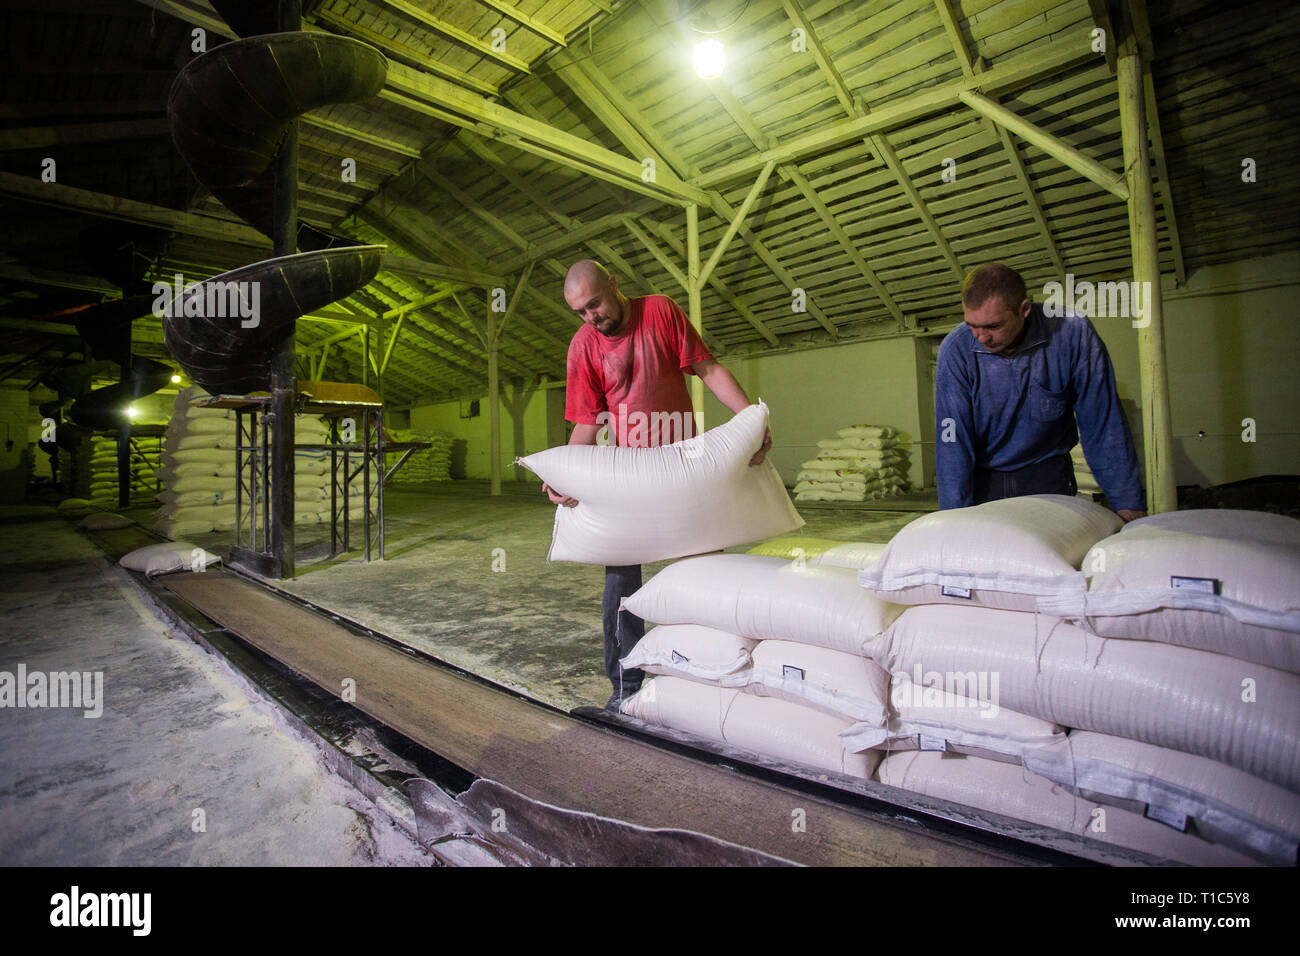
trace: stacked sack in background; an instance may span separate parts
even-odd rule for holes
[[[191,387],[178,392],[163,443],[162,464],[158,474],[164,489],[155,496],[160,503],[153,530],[170,538],[233,530],[238,520],[235,507],[237,474],[236,461],[237,420],[235,411],[194,406],[193,401],[209,396],[201,388]],[[314,524],[328,520],[330,484],[328,451],[300,451],[295,454],[295,525]],[[295,444],[320,444],[328,441],[325,421],[315,416],[300,416],[295,423]],[[361,494],[359,476],[352,495]],[[245,495],[245,515],[252,504]]]
[[[96,434],[91,439],[89,499],[98,507],[116,508],[119,498],[117,455],[117,440],[114,436]],[[144,451],[132,449],[129,466],[131,498],[153,495],[157,491],[158,481],[157,473],[160,467],[160,447],[156,438],[137,438],[136,445]],[[42,452],[38,455],[48,462],[48,457]],[[47,463],[46,472],[50,470]]]
[[[1300,522],[1253,513],[1185,512],[1143,518],[1122,529],[1115,515],[1079,498],[1034,495],[927,515],[901,530],[874,565],[858,573],[862,585],[883,600],[911,605],[868,651],[891,676],[892,716],[885,733],[867,723],[846,733],[848,745],[894,751],[879,763],[879,781],[1188,864],[1294,863],[1300,839],[1300,660],[1296,642],[1300,629]]]
[[[878,752],[853,752],[839,735],[856,725],[885,726],[889,675],[864,654],[864,648],[876,641],[901,610],[858,588],[854,568],[796,563],[772,555],[722,554],[683,559],[664,569],[622,605],[625,609],[659,626],[652,628],[622,663],[624,668],[640,668],[655,676],[621,706],[623,714],[785,763],[868,779],[879,759]]]
[[[898,443],[896,429],[891,426],[854,425],[837,430],[836,435],[818,442],[818,456],[801,464],[794,489],[796,501],[859,501],[880,499],[901,494],[908,488],[909,451]]]
[[[394,475],[392,480],[394,484],[406,484],[450,480],[451,461],[453,437],[443,432],[421,433],[410,430],[391,430],[393,441],[403,442],[412,441],[429,441],[433,445],[428,449],[413,451],[410,457]],[[392,468],[400,459],[403,452],[386,453],[387,468]]]

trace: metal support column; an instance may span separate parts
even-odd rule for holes
[[[272,496],[268,503],[272,513],[272,534],[271,549],[279,564],[279,573],[282,580],[295,577],[294,487],[295,404],[296,400],[295,331],[291,330],[274,354],[271,361],[271,403],[269,411],[273,419],[273,444],[271,450]],[[290,122],[283,146],[276,160],[273,226],[274,255],[278,257],[295,254],[298,222],[298,119]],[[281,32],[301,30],[301,0],[279,0],[278,25]]]

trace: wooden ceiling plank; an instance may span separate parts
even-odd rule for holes
[[[662,160],[667,160],[676,175],[694,176],[698,172],[688,165],[679,152],[649,124],[636,108],[599,69],[593,62],[587,60],[576,64],[577,68],[564,71],[559,76],[589,108],[598,109],[597,117],[610,116],[612,125],[606,125],[632,153],[657,153]],[[744,218],[731,209],[719,193],[710,189],[705,195],[705,205],[717,212],[720,207],[728,210],[721,218],[728,224],[736,223],[735,231],[750,245],[754,245],[752,233],[742,225]],[[746,317],[767,340],[773,334],[750,312]],[[764,186],[770,171],[765,175],[759,172]],[[761,192],[761,188],[754,193],[754,199]],[[705,275],[712,272],[715,261]],[[769,254],[764,259],[776,259]],[[674,265],[668,274],[673,275]]]
[[[388,54],[410,60],[432,73],[467,88],[489,96],[498,96],[501,90],[496,84],[485,81],[455,68],[444,65],[433,57],[352,21],[326,8],[321,8],[311,17],[304,17],[308,21],[313,20],[327,24],[336,29],[327,32],[341,32],[366,41]]]
[[[872,133],[863,140],[886,165],[936,243],[959,280],[963,277],[963,270],[942,232],[906,172],[895,150],[882,133]],[[869,113],[861,101],[854,97],[836,68],[817,31],[797,0],[781,0],[791,21],[802,30],[817,63],[844,111],[851,118]]]
[[[477,0],[477,2],[503,15],[548,42],[564,48],[567,44],[564,36],[544,23],[540,22],[535,18],[523,12],[513,4],[500,0]]]
[[[893,101],[866,115],[827,124],[812,132],[795,137],[779,145],[707,171],[692,181],[693,186],[705,188],[754,174],[771,158],[783,163],[796,161],[804,156],[820,153],[872,133],[906,125],[920,118],[956,105],[963,91],[976,90],[992,93],[1019,88],[1093,61],[1095,54],[1082,45],[1061,43],[1058,48],[1027,53],[993,67],[976,77],[950,81],[897,101]]]
[[[452,24],[447,22],[406,0],[377,0],[383,5],[399,12],[416,21],[423,24],[447,39],[484,57],[520,74],[527,75],[531,72],[527,62],[495,48],[493,44],[484,42]]]
[[[1017,148],[1005,128],[981,116],[981,123],[984,128],[997,136],[1032,215],[1040,228],[1053,264],[1059,274],[1065,275],[1066,269],[1054,236]],[[950,4],[953,0],[933,0],[965,75],[973,78],[976,72]]]

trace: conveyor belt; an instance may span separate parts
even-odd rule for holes
[[[225,571],[170,575],[164,581],[166,588],[272,657],[330,691],[340,694],[347,678],[356,681],[356,707],[477,776],[496,780],[537,801],[651,827],[692,830],[796,862],[819,865],[984,865],[1031,862],[1031,854],[988,847],[777,784],[756,779],[584,721],[420,659],[348,629],[327,616],[290,601],[259,584]],[[805,832],[791,825],[797,809],[804,810]]]

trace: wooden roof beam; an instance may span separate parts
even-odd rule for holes
[[[963,277],[963,270],[951,247],[904,168],[895,150],[881,132],[868,134],[863,140],[887,166],[959,280]],[[791,21],[803,31],[819,68],[834,92],[843,109],[849,117],[864,115],[868,112],[861,100],[853,96],[833,62],[814,27],[797,0],[781,0]]]
[[[555,209],[539,191],[510,168],[508,164],[498,156],[482,138],[476,135],[470,135],[463,138],[460,145],[491,166],[516,189],[563,229],[568,236],[578,233],[585,233],[586,225],[578,219],[569,217]],[[612,265],[627,278],[637,285],[653,292],[656,287],[644,279],[609,243],[593,238],[587,238],[583,241],[601,260]]]
[[[149,118],[151,119],[84,122],[0,130],[0,152],[154,137],[169,135],[169,126],[166,118]]]
[[[630,216],[624,219],[625,227],[656,259],[679,284],[689,292],[688,277],[657,244],[641,228]],[[773,347],[779,342],[774,333],[733,293],[716,277],[711,277],[708,283]],[[706,329],[701,329],[702,336],[710,349],[714,349],[715,336]],[[671,242],[666,228],[658,227],[660,239]],[[685,258],[685,252],[679,244],[675,251]]]
[[[617,137],[623,128],[623,135],[636,138],[620,139],[628,149],[635,149],[637,143],[644,143],[649,150],[663,156],[681,176],[695,178],[699,173],[653,126],[599,69],[591,60],[580,63],[580,70],[587,75],[591,83],[586,89],[595,91],[595,100],[609,100],[611,106],[604,111],[626,117],[630,126],[610,129]],[[772,251],[742,222],[736,233],[790,290],[800,285]],[[736,211],[716,189],[709,189],[707,204],[723,222],[730,223],[736,220]],[[837,334],[836,327],[814,301],[812,296],[806,296],[806,305],[809,312],[834,338]],[[729,95],[724,88],[716,84],[710,84],[710,89],[720,100]],[[561,78],[567,81],[566,74],[560,74]],[[754,171],[761,172],[761,166]]]
[[[662,160],[666,160],[678,175],[695,176],[698,171],[665,139],[628,99],[619,93],[616,86],[589,60],[583,60],[558,75],[606,125],[630,151],[653,157],[657,153]],[[729,226],[735,225],[732,235],[739,234],[761,259],[780,274],[784,272],[775,258],[744,225],[744,216],[737,213],[716,190],[707,190],[705,204]],[[758,329],[766,340],[773,334],[743,303],[738,310],[747,321]],[[711,273],[718,262],[714,261],[704,274],[711,280],[709,284],[735,306],[739,301],[721,282],[713,281]],[[836,330],[821,310],[817,309],[817,317],[833,336]],[[766,184],[766,177],[760,169],[760,178]],[[762,192],[760,187],[753,195]]]
[[[564,36],[547,25],[524,13],[516,6],[503,0],[477,0],[477,2],[497,12],[518,24],[537,36],[553,44],[563,47],[567,45]]]
[[[543,147],[568,164],[582,163],[615,174],[622,185],[644,187],[663,200],[680,204],[705,201],[706,197],[701,190],[682,182],[669,170],[656,170],[656,178],[651,184],[642,179],[643,166],[639,161],[625,157],[502,106],[436,77],[423,74],[401,63],[390,63],[388,86],[394,91],[441,108],[464,119],[453,119],[444,113],[444,118],[459,125],[483,124],[491,137],[498,131],[518,137],[519,141]]]
[[[198,237],[260,248],[270,248],[271,240],[251,226],[197,213],[188,213],[57,183],[46,183],[34,178],[0,170],[0,193],[29,201]]]
[[[423,69],[469,89],[491,96],[498,96],[500,91],[497,85],[478,78],[455,68],[446,66],[424,52],[415,49],[352,21],[327,8],[321,7],[314,14],[304,17],[305,22],[315,21],[326,24],[333,28],[330,32],[346,34],[365,41],[375,46],[385,53],[416,63]]]
[[[463,30],[435,16],[418,6],[405,0],[377,0],[380,4],[399,12],[413,20],[428,27],[445,38],[506,68],[527,76],[531,72],[528,63],[507,53],[495,49],[493,45],[482,41]]]
[[[1151,64],[1155,55],[1153,39],[1145,0],[1130,0],[1131,18],[1139,46],[1143,52],[1143,80],[1148,124],[1153,156],[1156,166],[1158,193],[1165,218],[1174,259],[1177,286],[1186,285],[1186,274],[1185,263],[1166,161],[1164,144],[1155,91]]]
[[[1017,134],[1120,199],[1127,202],[1129,191],[1123,173],[1115,173],[1047,131],[1025,120],[1003,106],[972,90],[964,90],[959,95],[961,100],[972,109]]]
[[[1048,246],[1048,253],[1057,272],[1063,276],[1067,270],[1041,204],[1019,152],[1005,128],[985,118],[981,118],[982,125],[997,136],[1023,194],[1032,216]],[[950,4],[951,0],[934,0],[938,12],[963,71],[967,77],[975,77],[976,70],[961,34]]]
[[[382,258],[381,269],[400,274],[453,283],[490,286],[503,285],[506,281],[505,276],[466,268],[425,261],[389,254],[385,254]]]
[[[122,290],[114,284],[98,276],[85,276],[39,268],[30,268],[13,261],[0,263],[0,279],[50,287],[58,287],[90,292],[117,297],[121,296]]]
[[[978,90],[988,93],[1017,89],[1091,61],[1095,56],[1085,44],[1061,43],[1058,48],[1027,53],[993,67],[976,77],[955,80],[888,104],[868,114],[824,125],[820,129],[711,170],[691,180],[691,185],[706,189],[735,179],[753,175],[769,160],[787,163],[840,146],[872,133],[902,126],[928,115],[951,108],[959,102],[963,91]]]

